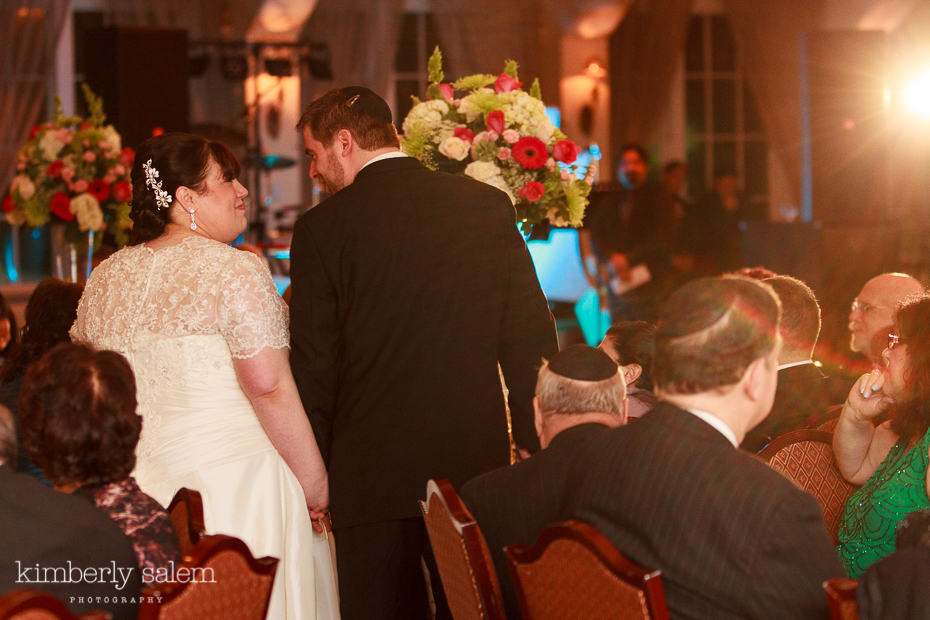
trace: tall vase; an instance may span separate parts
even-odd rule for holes
[[[79,239],[74,243],[67,242],[64,223],[54,222],[50,225],[49,234],[49,244],[51,255],[51,275],[60,279],[81,284],[85,283],[91,271],[95,231],[90,230],[85,233],[81,233]]]

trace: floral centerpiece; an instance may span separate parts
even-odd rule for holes
[[[17,154],[17,173],[1,206],[8,222],[38,228],[52,222],[65,224],[65,239],[74,245],[87,231],[105,231],[111,234],[118,248],[126,243],[131,222],[129,216],[132,191],[130,173],[134,157],[133,149],[122,147],[120,134],[110,125],[104,125],[103,101],[85,84],[82,88],[90,113],[88,118],[63,115],[58,98],[53,120],[33,127],[29,139]]]
[[[529,92],[523,90],[517,74],[517,62],[510,60],[501,75],[479,74],[464,77],[452,83],[443,82],[442,58],[438,46],[429,60],[429,83],[426,102],[414,97],[414,105],[403,123],[402,147],[407,154],[417,158],[430,168],[468,176],[492,185],[506,192],[515,206],[522,231],[528,235],[533,226],[546,219],[554,226],[580,226],[590,190],[591,169],[586,179],[578,179],[576,161],[580,149],[546,117],[538,80],[534,80]]]

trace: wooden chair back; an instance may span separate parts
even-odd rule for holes
[[[198,491],[182,487],[177,491],[168,507],[168,511],[176,533],[179,545],[179,549],[182,557],[187,555],[205,533],[203,505],[201,495]]]
[[[52,594],[31,589],[17,589],[6,593],[0,599],[0,620],[106,620],[110,619],[110,614],[102,611],[95,611],[87,612],[79,616],[70,611],[65,603]]]
[[[139,620],[221,620],[231,618],[243,620],[263,620],[266,615],[279,559],[268,557],[255,559],[244,542],[237,538],[225,535],[209,535],[201,538],[175,570],[176,581],[156,585],[143,590],[139,616]]]
[[[847,578],[834,578],[824,582],[823,586],[828,598],[832,620],[859,620],[859,616],[856,593],[858,584],[856,580]]]
[[[845,480],[836,465],[832,449],[832,433],[817,429],[801,429],[776,437],[758,456],[771,467],[794,482],[817,499],[821,506],[827,528],[835,544],[838,542],[838,530],[846,502],[857,487]]]
[[[484,619],[489,620],[505,620],[505,615],[500,587],[487,545],[476,522],[447,479],[428,480],[426,491],[426,500],[419,502],[443,587],[451,613],[456,620]]]
[[[504,550],[508,558],[516,594],[525,620],[557,620],[567,618],[609,618],[666,620],[669,616],[659,570],[645,570],[626,558],[593,526],[577,521],[568,521],[548,527],[532,547],[521,545],[506,546]]]

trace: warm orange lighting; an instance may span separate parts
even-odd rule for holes
[[[923,73],[914,77],[908,84],[904,92],[904,101],[913,114],[930,119],[930,69]]]
[[[603,62],[595,58],[591,58],[586,64],[584,71],[585,75],[594,79],[602,79],[607,76],[607,72]]]

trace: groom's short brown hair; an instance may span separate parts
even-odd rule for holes
[[[328,91],[309,104],[303,113],[297,125],[299,131],[308,126],[313,137],[326,147],[331,146],[335,133],[341,129],[347,129],[361,148],[367,150],[375,150],[389,147],[398,148],[400,144],[396,129],[392,121],[390,108],[382,98],[369,89],[362,87],[347,87]]]

